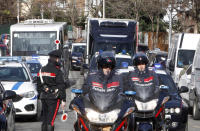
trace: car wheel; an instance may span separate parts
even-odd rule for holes
[[[195,120],[199,120],[200,118],[200,112],[198,107],[198,103],[197,100],[195,100],[193,106],[193,119]]]
[[[80,69],[80,75],[84,75],[84,70],[81,66]]]
[[[38,99],[37,104],[37,115],[36,113],[35,119],[36,121],[40,121],[41,120],[42,112],[42,105],[41,100]]]

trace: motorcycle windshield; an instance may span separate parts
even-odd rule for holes
[[[137,87],[135,88],[136,94],[135,99],[141,101],[141,102],[145,102],[149,101],[153,99],[157,99],[156,94],[155,94],[153,89],[151,88],[153,87]]]
[[[89,98],[91,102],[98,110],[102,112],[106,111],[111,110],[111,109],[114,105],[116,108],[116,105],[119,100],[120,99],[116,96],[118,95],[115,95],[112,93],[113,94],[109,93],[101,93],[93,92],[93,93],[89,95]]]

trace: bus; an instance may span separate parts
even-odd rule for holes
[[[21,56],[27,59],[29,57],[37,56],[39,61],[42,65],[43,66],[47,64],[48,62],[48,53],[53,50],[57,49],[61,49],[63,51],[67,51],[69,50],[64,50],[64,47],[68,47],[64,45],[67,40],[67,23],[65,22],[55,22],[54,20],[50,19],[28,19],[30,20],[25,20],[24,22],[11,25],[10,30],[10,55],[13,56]],[[68,57],[64,56],[64,66],[65,66],[70,63],[67,63],[68,59]],[[63,52],[63,54],[68,55],[66,54],[70,54],[66,52]],[[67,68],[66,66],[65,69]]]

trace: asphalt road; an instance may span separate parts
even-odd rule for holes
[[[67,94],[67,103],[66,110],[68,113],[68,120],[65,122],[61,122],[60,118],[62,113],[62,111],[60,110],[55,121],[55,131],[72,131],[73,129],[73,124],[75,120],[75,113],[70,111],[69,112],[68,105],[71,99],[73,99],[73,94],[71,94],[70,90],[73,88],[80,88],[83,83],[83,77],[81,76],[79,71],[71,71],[69,76],[70,80],[73,84],[70,88],[66,90]],[[41,123],[42,122],[36,122],[28,118],[22,117],[24,118],[17,118],[16,121],[16,131],[40,131]],[[188,123],[189,127],[189,131],[200,131],[200,119],[199,121],[193,120],[191,116],[188,116],[189,121]]]

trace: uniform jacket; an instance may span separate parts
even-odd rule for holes
[[[112,70],[110,74],[107,76],[104,75],[102,70],[98,70],[97,72],[93,72],[89,74],[82,88],[84,94],[88,94],[90,98],[90,99],[93,103],[93,98],[97,97],[95,96],[104,97],[110,99],[112,102],[112,100],[116,100],[119,94],[120,93],[121,93],[123,88],[123,84],[121,79],[119,75],[114,71],[116,70]]]
[[[42,66],[41,73],[42,77],[44,82],[44,84],[42,84],[39,76],[40,74],[38,73],[37,85],[37,89],[40,94],[41,94],[40,97],[42,99],[58,99],[55,96],[54,92],[57,88],[59,91],[59,98],[63,100],[64,101],[66,101],[66,99],[65,85],[64,81],[63,74],[59,67],[55,65],[57,63],[50,60],[49,60],[47,65],[43,67]],[[44,91],[44,85],[46,85],[49,89],[49,91],[47,92]]]
[[[125,90],[132,90],[136,92],[136,97],[138,91],[143,92],[142,95],[145,95],[146,94],[150,96],[158,97],[159,93],[159,82],[158,78],[156,74],[153,70],[151,70],[148,68],[144,69],[146,70],[142,72],[137,69],[139,68],[135,68],[135,70],[130,72],[129,73],[127,80],[128,80],[127,83],[128,83]],[[139,96],[142,97],[144,96]]]

